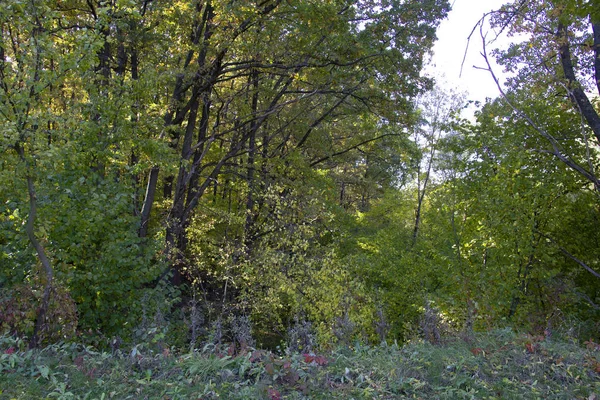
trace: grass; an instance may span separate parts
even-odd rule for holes
[[[140,345],[126,351],[112,354],[75,344],[52,345],[37,351],[28,351],[22,341],[0,336],[0,399],[340,399],[599,399],[600,387],[600,346],[589,342],[583,348],[576,343],[515,334],[508,329],[475,336],[469,343],[459,340],[436,346],[418,341],[402,347],[393,345],[369,346],[358,345],[323,354],[296,354],[281,356],[263,351],[253,351],[233,357],[227,356],[227,349],[183,354],[174,354],[167,349],[155,354],[146,346]]]

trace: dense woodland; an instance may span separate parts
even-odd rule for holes
[[[0,332],[26,337],[32,347],[72,338],[102,345],[153,340],[181,347],[230,342],[238,346],[311,346],[353,342],[405,341],[419,334],[436,340],[446,332],[472,332],[504,327],[540,334],[568,328],[582,339],[599,338],[600,308],[600,146],[600,7],[596,0],[516,0],[474,22],[469,51],[479,51],[492,80],[498,76],[490,61],[496,58],[510,77],[497,98],[478,105],[473,119],[460,116],[469,99],[441,87],[423,73],[439,24],[451,7],[446,0],[12,0],[0,1]],[[506,51],[492,50],[495,35],[520,35]]]

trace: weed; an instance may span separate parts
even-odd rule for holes
[[[201,311],[197,297],[195,291],[193,296],[189,303],[189,316],[190,320],[189,324],[191,333],[190,344],[190,351],[193,351],[201,334],[204,323],[204,316]]]
[[[312,352],[316,345],[316,337],[311,323],[307,320],[296,317],[293,325],[288,329],[287,336],[287,353],[300,353],[302,352],[307,353]]]
[[[256,346],[254,340],[252,336],[252,325],[249,316],[236,316],[238,315],[232,317],[232,332],[233,336],[234,344],[240,352],[245,352],[248,348]]]
[[[225,347],[212,347],[210,352],[191,352],[184,355],[152,353],[148,344],[135,345],[128,354],[96,351],[91,348],[75,344],[57,344],[35,351],[27,349],[22,340],[0,336],[0,398],[23,399],[38,398],[83,399],[159,398],[182,399],[190,398],[265,399],[429,398],[450,399],[505,398],[591,398],[600,391],[600,356],[595,342],[589,340],[585,348],[569,341],[549,340],[544,336],[521,335],[507,329],[483,334],[474,333],[470,342],[447,340],[435,345],[425,341],[414,342],[403,347],[395,345],[366,346],[356,342],[352,348],[340,347],[326,354],[286,352],[282,357],[266,351],[255,350],[235,356],[221,355]]]

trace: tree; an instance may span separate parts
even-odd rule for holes
[[[496,51],[499,62],[516,75],[509,83],[508,93],[500,88],[502,96],[512,109],[515,115],[527,122],[532,130],[545,139],[546,144],[535,148],[536,151],[552,155],[584,178],[598,192],[600,188],[596,170],[598,163],[598,146],[600,142],[600,118],[597,104],[587,95],[593,93],[600,94],[600,17],[596,1],[576,1],[567,0],[549,3],[543,2],[517,2],[506,5],[499,10],[491,13],[491,25],[510,34],[525,34],[527,38],[522,42],[514,44],[505,52]],[[558,245],[566,255],[596,277],[600,277],[597,271],[563,247]],[[499,83],[489,64],[485,38],[483,55],[493,78]],[[558,121],[571,118],[572,123],[568,126]],[[536,102],[530,102],[531,95],[536,98]],[[548,116],[547,110],[554,111]],[[542,98],[546,104],[541,106]]]
[[[564,0],[550,3],[539,1],[531,2],[519,1],[506,5],[497,11],[490,13],[491,26],[510,35],[524,35],[528,38],[512,45],[506,52],[496,51],[499,62],[509,71],[517,75],[510,80],[508,94],[500,89],[503,96],[517,114],[527,122],[533,130],[546,139],[547,147],[538,149],[552,155],[588,180],[598,192],[600,188],[595,169],[597,153],[596,149],[600,141],[600,117],[597,109],[586,93],[600,92],[600,16],[596,2]],[[512,97],[511,92],[526,92],[537,98],[544,98],[548,102],[547,107],[562,113],[572,114],[580,120],[567,132],[558,132],[547,128],[546,122],[524,103]],[[492,70],[488,58],[487,43],[482,30],[483,54],[488,69],[498,84],[498,79]],[[576,135],[584,146],[575,150],[563,141]]]
[[[421,222],[423,204],[434,169],[434,165],[438,150],[439,143],[444,133],[451,128],[451,124],[452,120],[462,107],[464,102],[464,97],[459,94],[452,91],[444,91],[438,86],[431,91],[424,94],[420,99],[419,104],[421,112],[422,126],[416,127],[414,135],[414,140],[421,148],[422,154],[416,162],[417,166],[416,178],[417,194],[417,204],[415,212],[415,219],[413,233],[413,244],[416,242],[418,235]]]
[[[30,340],[30,347],[37,347],[40,343],[40,335],[44,326],[54,279],[54,268],[45,246],[37,233],[38,195],[36,191],[36,181],[41,173],[39,155],[44,150],[46,142],[50,140],[49,134],[44,132],[46,126],[51,126],[54,121],[51,109],[53,101],[49,93],[54,85],[62,84],[68,73],[68,69],[77,59],[64,57],[57,66],[54,61],[61,53],[51,45],[51,15],[47,15],[48,10],[45,3],[37,2],[25,3],[3,4],[0,8],[0,86],[0,110],[3,122],[2,148],[14,150],[18,158],[17,176],[25,181],[27,194],[28,214],[25,231],[45,274],[45,281],[43,295],[36,315],[35,324]]]
[[[433,292],[445,311],[464,321],[471,321],[478,328],[487,328],[506,321],[518,327],[539,331],[554,328],[560,321],[559,310],[571,308],[571,315],[586,320],[595,319],[593,307],[580,302],[579,297],[593,300],[597,295],[597,285],[588,283],[581,285],[581,274],[589,274],[564,254],[567,243],[575,258],[584,257],[595,261],[595,250],[586,244],[594,242],[595,194],[581,175],[544,153],[528,150],[547,145],[544,137],[532,135],[529,124],[520,118],[507,103],[499,99],[484,106],[477,116],[476,124],[458,124],[440,147],[444,149],[440,173],[446,178],[433,191],[424,225],[424,237],[435,250],[432,262],[437,273],[438,286]],[[538,116],[547,114],[547,127],[557,131],[569,129],[573,122],[570,115],[552,119],[553,111],[529,98],[528,108],[536,110]]]
[[[78,303],[80,323],[84,326],[119,330],[128,317],[113,311],[121,307],[129,308],[137,297],[134,291],[156,274],[147,265],[149,253],[141,250],[131,233],[133,184],[127,171],[131,144],[137,141],[135,135],[147,126],[138,123],[139,131],[132,130],[131,113],[135,98],[124,94],[133,86],[119,71],[112,82],[113,71],[100,56],[106,51],[105,23],[110,25],[110,9],[92,1],[83,5],[76,2],[35,1],[25,4],[14,2],[1,5],[0,78],[0,114],[3,119],[2,148],[14,150],[18,158],[3,157],[4,178],[3,187],[27,189],[26,199],[18,190],[2,191],[2,202],[10,221],[22,219],[24,205],[28,204],[27,235],[36,249],[40,265],[45,269],[45,279],[37,278],[37,268],[26,258],[12,258],[14,248],[9,250],[3,275],[9,282],[28,281],[36,288],[36,282],[44,281],[45,287],[31,340],[32,345],[38,345],[47,322],[45,316],[52,293],[68,293]],[[5,232],[18,243],[22,233],[17,222]],[[19,184],[21,178],[27,185]]]

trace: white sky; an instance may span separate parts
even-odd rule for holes
[[[486,97],[494,98],[499,96],[498,89],[490,75],[487,71],[477,70],[473,66],[485,67],[485,62],[480,54],[482,46],[479,30],[472,36],[461,76],[460,74],[461,66],[467,45],[468,36],[481,17],[487,12],[497,9],[509,0],[451,0],[453,7],[446,20],[442,21],[437,32],[438,40],[434,47],[433,65],[426,69],[428,75],[435,77],[441,83],[446,82],[443,86],[455,87],[461,91],[467,92],[468,99],[473,100],[484,101]],[[494,47],[500,46],[505,47],[508,43],[506,38],[496,42]],[[502,68],[496,66],[494,70],[497,75],[501,75]]]

